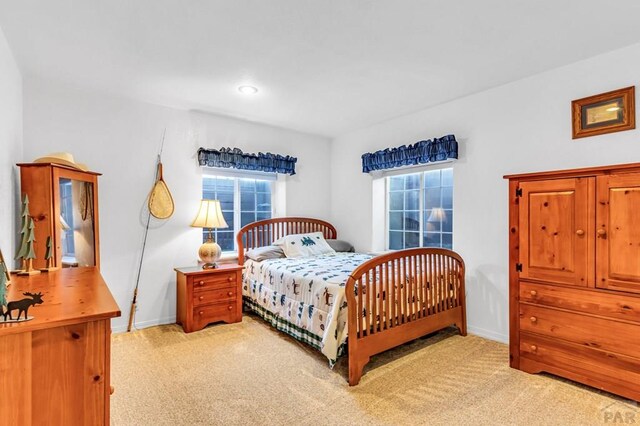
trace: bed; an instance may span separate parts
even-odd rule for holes
[[[243,295],[245,306],[282,331],[320,350],[332,365],[347,349],[349,365],[349,385],[357,385],[371,356],[452,325],[457,327],[461,335],[466,335],[465,286],[465,269],[463,259],[456,253],[447,249],[425,248],[408,249],[377,256],[355,253],[327,253],[312,257],[269,259],[258,261],[244,258],[247,251],[271,245],[275,241],[288,235],[320,232],[325,239],[336,239],[337,231],[330,223],[316,219],[297,217],[288,217],[257,221],[242,228],[236,237],[239,251],[239,262],[245,266],[243,277]]]

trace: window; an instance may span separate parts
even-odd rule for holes
[[[235,236],[242,227],[248,224],[260,220],[272,218],[272,211],[273,179],[263,178],[222,176],[206,175],[203,178],[203,199],[216,199],[220,201],[223,215],[229,227],[213,230],[215,240],[220,246],[223,252],[230,252],[235,251]],[[205,229],[203,233],[203,241],[206,241],[209,231]]]
[[[72,181],[69,179],[60,178],[60,197],[61,201],[60,206],[60,217],[62,228],[62,235],[61,239],[62,245],[62,257],[75,259],[74,229],[73,212],[72,189]]]
[[[434,170],[418,173],[387,177],[387,190],[388,194],[387,205],[387,225],[388,233],[387,248],[393,250],[417,247],[435,247],[452,248],[453,225],[453,168]]]

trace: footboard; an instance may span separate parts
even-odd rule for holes
[[[399,251],[374,258],[357,267],[347,281],[345,290],[348,306],[349,383],[353,386],[359,383],[364,366],[368,363],[371,356],[451,325],[456,325],[462,335],[466,335],[465,287],[465,268],[463,259],[455,252],[444,249],[419,248]]]

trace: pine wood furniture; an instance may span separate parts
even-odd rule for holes
[[[36,240],[34,244],[36,255],[34,262],[34,268],[46,268],[45,258],[47,237],[51,236],[53,243],[53,267],[72,266],[100,266],[99,214],[98,209],[98,172],[84,171],[63,165],[51,163],[19,163],[21,179],[21,194],[28,194],[30,214],[34,219]],[[66,213],[72,216],[73,234],[77,258],[63,261],[63,241],[66,237],[61,219],[62,210],[61,201],[61,185],[64,181],[72,188],[73,212]]]
[[[71,268],[29,277],[12,277],[12,283],[8,290],[8,300],[20,300],[25,292],[42,292],[43,304],[32,306],[28,313],[35,318],[27,322],[0,324],[0,409],[3,425],[109,425],[110,373],[110,340],[111,332],[110,319],[120,316],[120,311],[97,268]]]
[[[345,291],[347,299],[348,321],[349,384],[353,386],[359,383],[364,367],[369,361],[371,356],[452,325],[458,326],[461,335],[466,335],[465,276],[464,262],[457,253],[444,249],[419,248],[398,251],[376,257],[364,263],[352,272],[346,284]],[[239,263],[243,264],[246,251],[253,248],[267,246],[284,235],[321,231],[326,239],[336,239],[337,231],[330,223],[317,219],[290,217],[257,221],[242,228],[236,238],[238,247]]]
[[[243,266],[235,264],[220,264],[216,269],[204,269],[197,267],[174,268],[177,274],[177,323],[182,325],[185,332],[188,333],[200,330],[211,323],[218,322],[234,323],[242,321],[242,294],[241,290],[242,272]]]
[[[640,163],[613,166],[504,176],[509,179],[510,205],[510,362],[512,367],[531,373],[548,372],[640,401]]]

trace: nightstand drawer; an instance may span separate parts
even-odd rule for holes
[[[191,282],[192,280],[193,290],[196,292],[213,289],[219,289],[224,288],[235,285],[236,281],[236,272],[223,273],[219,273],[214,275],[210,275],[205,277],[190,277]]]
[[[236,301],[231,301],[224,303],[220,303],[197,307],[193,311],[193,318],[195,323],[207,324],[211,322],[222,321],[233,321],[237,314]]]
[[[211,289],[195,292],[193,296],[193,305],[198,306],[205,305],[213,303],[230,301],[235,301],[237,297],[237,286],[224,288],[211,290]]]

